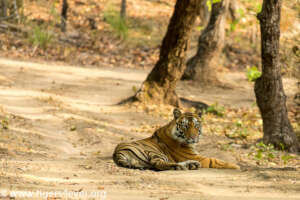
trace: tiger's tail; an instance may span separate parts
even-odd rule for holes
[[[201,164],[201,167],[204,168],[210,168],[227,169],[239,169],[241,168],[237,165],[232,163],[227,162],[214,158],[204,158],[200,160],[199,160]]]

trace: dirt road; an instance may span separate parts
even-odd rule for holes
[[[116,167],[112,161],[111,156],[115,145],[122,141],[130,141],[150,136],[149,132],[135,132],[135,128],[144,124],[153,125],[162,125],[166,123],[166,119],[158,117],[123,106],[114,105],[134,93],[134,88],[138,88],[148,73],[142,70],[117,68],[111,69],[102,69],[68,66],[61,66],[54,63],[50,64],[41,64],[15,61],[0,59],[0,116],[2,121],[0,135],[0,199],[12,199],[12,192],[9,197],[8,192],[16,191],[51,192],[59,191],[78,192],[105,192],[105,196],[95,198],[89,195],[89,199],[126,200],[181,200],[211,200],[215,199],[226,200],[242,199],[246,200],[271,199],[285,200],[300,199],[300,176],[299,169],[270,169],[230,170],[203,169],[196,171],[174,171],[158,172],[133,170]],[[179,84],[178,93],[193,100],[201,99],[208,103],[214,102],[216,98],[221,104],[250,105],[254,102],[254,97],[251,84],[244,80],[244,84],[240,84],[240,76],[231,73],[231,78],[236,81],[235,90],[219,91],[204,91],[186,83]],[[202,153],[212,155],[219,158],[236,162],[237,155],[221,151],[213,147],[211,136],[205,134],[199,145],[207,148]],[[50,199],[64,199],[67,197],[47,198]],[[40,194],[36,199],[42,199]],[[15,199],[24,199],[19,196]],[[88,199],[86,196],[80,199]]]

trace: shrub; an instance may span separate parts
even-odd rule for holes
[[[52,41],[53,37],[53,36],[49,31],[45,30],[44,30],[39,26],[35,26],[32,31],[30,37],[29,35],[29,40],[32,45],[33,43],[33,45],[44,49],[47,48],[48,44]]]
[[[211,113],[216,115],[220,117],[223,117],[224,115],[224,110],[225,110],[223,106],[219,106],[218,103],[214,103],[216,104],[213,104],[206,109],[207,114],[208,113]]]
[[[121,17],[120,16],[118,12],[111,10],[109,10],[104,12],[104,18],[105,20],[111,27],[116,33],[119,38],[126,40],[128,36],[128,27],[124,19]]]

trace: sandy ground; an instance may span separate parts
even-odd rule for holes
[[[151,134],[131,131],[142,124],[166,124],[166,120],[123,106],[114,105],[134,93],[133,88],[138,88],[146,76],[148,71],[142,70],[116,68],[112,69],[106,68],[100,69],[83,67],[65,66],[54,64],[40,64],[0,59],[0,115],[2,122],[7,124],[8,129],[2,128],[0,132],[0,199],[14,199],[12,193],[8,196],[8,191],[30,191],[53,192],[58,191],[81,192],[106,192],[106,197],[93,198],[91,195],[80,199],[135,200],[200,200],[230,200],[241,199],[245,200],[272,199],[285,200],[300,199],[300,168],[292,169],[261,169],[227,170],[205,169],[194,171],[169,171],[161,172],[133,170],[116,167],[111,157],[114,148],[120,141],[129,141],[147,137]],[[254,101],[253,86],[236,73],[231,73],[224,77],[224,82],[228,81],[234,89],[201,89],[187,82],[179,84],[178,91],[179,95],[194,100],[201,100],[207,103],[213,103],[217,101],[223,105],[250,106]],[[208,155],[238,163],[235,155],[220,151],[213,146],[213,137],[205,135],[199,145],[202,154]],[[288,95],[292,93],[293,88],[285,88]],[[48,198],[49,199],[66,199],[66,197]],[[24,199],[18,196],[15,199]]]

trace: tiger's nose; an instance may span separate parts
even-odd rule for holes
[[[199,141],[199,137],[197,136],[191,136],[190,138],[190,142],[197,143]]]

